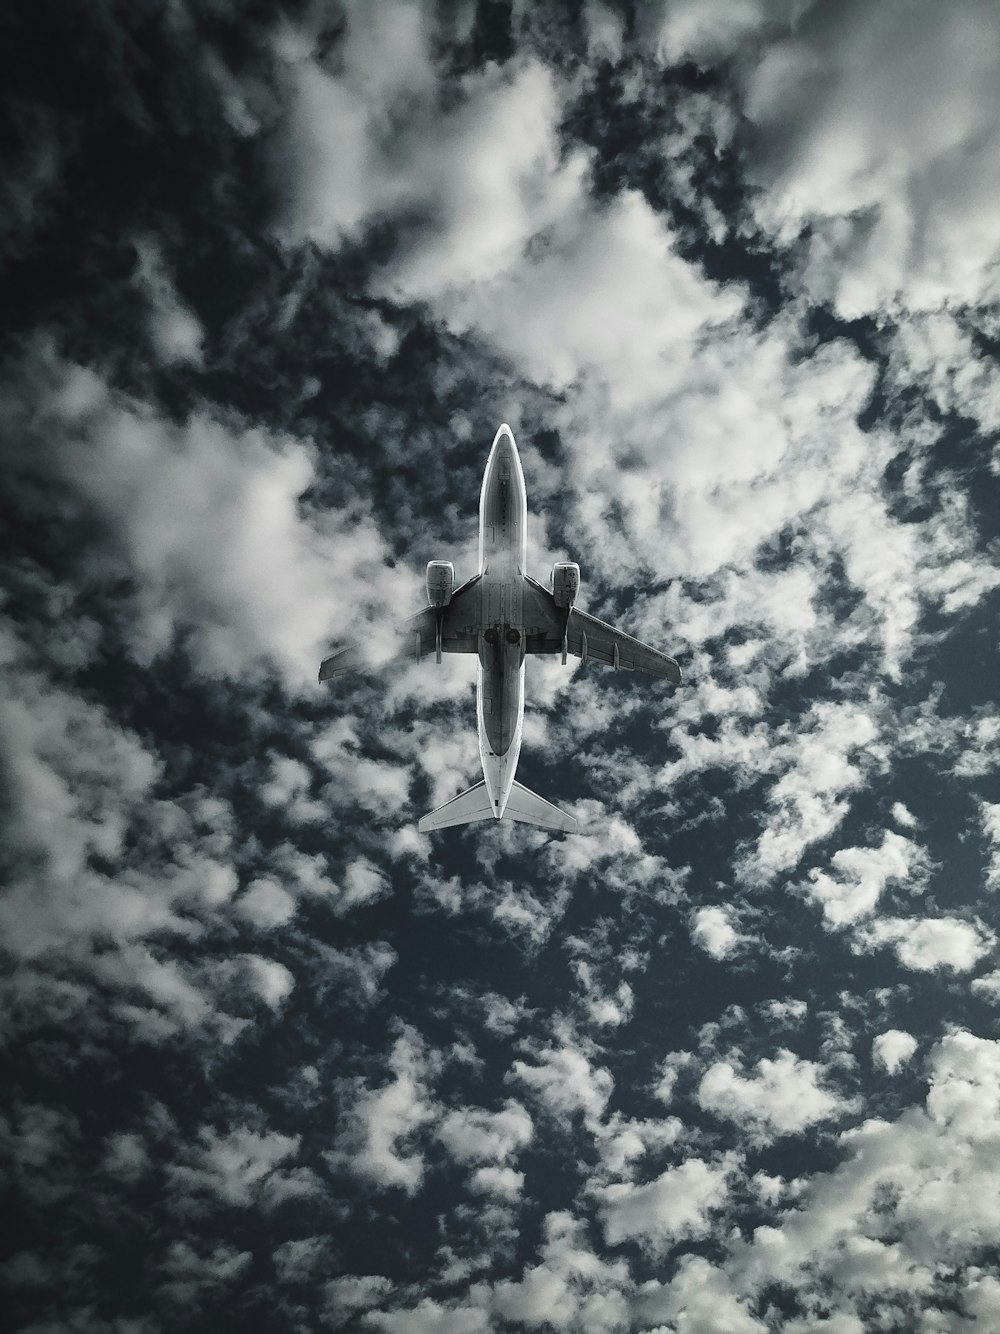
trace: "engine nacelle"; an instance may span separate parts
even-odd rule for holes
[[[454,584],[454,567],[452,562],[433,560],[427,563],[426,574],[426,585],[428,600],[433,607],[447,607],[451,600]]]
[[[561,562],[555,564],[552,571],[552,589],[553,597],[557,607],[564,609],[572,608],[574,604],[579,591],[581,575],[579,565],[574,562]]]

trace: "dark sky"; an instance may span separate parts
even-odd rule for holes
[[[1000,11],[991,0],[745,0],[255,4],[98,2],[7,6],[2,17],[0,438],[4,468],[0,686],[2,1307],[7,1328],[41,1334],[352,1330],[412,1334],[531,1330],[729,1334],[1000,1330],[1000,962],[1000,713],[996,700],[1000,561]],[[479,778],[471,662],[403,664],[317,687],[320,657],[419,608],[428,559],[474,573],[481,471],[499,422],[512,424],[528,484],[530,571],[544,582],[554,560],[580,561],[583,606],[678,657],[683,688],[575,663],[530,660],[521,780],[580,819],[577,837],[507,823],[418,835],[417,818]]]

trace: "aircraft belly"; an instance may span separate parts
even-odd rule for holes
[[[504,756],[510,751],[519,729],[523,701],[521,689],[521,670],[516,661],[501,668],[483,672],[484,712],[484,724],[489,750],[496,756]]]

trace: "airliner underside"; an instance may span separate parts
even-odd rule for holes
[[[515,774],[521,746],[524,705],[524,663],[526,654],[561,654],[563,664],[569,655],[659,677],[678,685],[682,675],[674,659],[575,607],[581,575],[577,564],[565,561],[554,565],[550,590],[526,574],[526,491],[518,452],[510,427],[504,424],[497,431],[486,466],[480,500],[479,572],[455,589],[452,562],[430,561],[427,568],[428,605],[400,625],[399,655],[420,659],[433,655],[438,663],[443,653],[477,654],[477,719],[484,780],[419,820],[419,831],[506,817],[554,830],[577,832],[577,820],[515,781]],[[323,659],[318,680],[330,680],[369,663],[364,644],[353,644]]]

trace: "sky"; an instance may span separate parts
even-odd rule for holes
[[[3,12],[0,400],[2,455],[0,1038],[0,1282],[9,1328],[36,1334],[345,1330],[364,1334],[952,1332],[1000,1330],[1000,710],[996,701],[1000,560],[1000,10],[992,0],[464,0],[39,3]],[[544,582],[555,560],[580,562],[582,607],[678,658],[681,688],[588,664],[530,659],[520,780],[579,818],[576,837],[504,822],[418,835],[418,818],[479,779],[472,662],[390,664],[320,688],[319,658],[420,608],[427,560],[475,573],[480,478],[499,423],[515,432],[529,494],[529,571]]]

